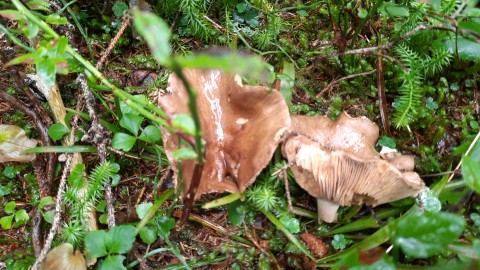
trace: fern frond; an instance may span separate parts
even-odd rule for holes
[[[422,62],[425,76],[431,76],[437,73],[442,71],[445,67],[449,65],[452,57],[452,54],[447,51],[449,50],[443,49],[438,49],[434,51],[432,56],[427,56]]]
[[[401,96],[397,100],[398,104],[396,107],[396,111],[394,119],[397,128],[406,126],[413,122],[418,107],[422,106],[421,100],[422,98],[421,77],[416,70],[410,69],[401,76],[404,80],[404,82],[400,88],[399,92]]]

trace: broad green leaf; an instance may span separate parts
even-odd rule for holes
[[[480,164],[479,162],[475,162],[472,157],[468,156],[463,157],[462,168],[462,172],[464,180],[468,187],[475,191],[475,192],[480,193]]]
[[[394,140],[393,139],[389,137],[384,135],[385,136],[381,136],[376,144],[382,147],[387,147],[391,149],[395,149],[396,148],[396,144]]]
[[[29,219],[28,213],[27,213],[25,209],[21,209],[15,213],[15,220],[17,224],[15,225],[21,225],[28,221]]]
[[[409,11],[407,7],[394,3],[389,2],[385,2],[380,6],[379,10],[384,16],[391,17],[408,17],[409,15]]]
[[[48,196],[41,198],[38,206],[38,209],[42,210],[44,206],[49,205],[51,205],[55,204],[55,203],[52,197],[51,196]]]
[[[168,65],[171,52],[171,46],[169,41],[170,35],[170,31],[168,25],[161,19],[157,16],[151,13],[143,12],[137,10],[133,12],[135,28],[138,32],[145,40],[149,46],[151,51],[153,55],[160,64]]]
[[[298,233],[300,230],[300,224],[298,219],[291,217],[285,216],[283,217],[282,217],[278,220],[292,233]]]
[[[110,255],[106,257],[101,264],[100,270],[126,270],[125,266],[123,265],[123,261],[127,258],[121,255],[116,255],[114,256]]]
[[[104,213],[105,214],[100,215],[99,220],[100,223],[103,224],[108,224],[108,215]]]
[[[197,154],[194,150],[189,147],[185,147],[178,149],[173,152],[172,155],[175,160],[195,159],[197,158]]]
[[[449,244],[458,239],[462,232],[465,226],[465,222],[462,217],[454,214],[443,212],[415,212],[406,217],[398,222],[395,230],[393,230],[393,239],[396,245],[400,246],[403,252],[407,255],[416,258],[425,258],[442,252]]]
[[[10,192],[7,187],[4,186],[0,184],[0,198],[4,196],[9,194]]]
[[[445,49],[452,54],[456,54],[457,52],[461,59],[469,61],[473,61],[478,62],[480,61],[480,43],[470,40],[462,36],[456,36],[452,34],[445,38],[435,41],[432,45],[432,49],[436,50]]]
[[[9,201],[11,202],[6,203],[4,207],[4,209],[5,213],[9,214],[14,213],[16,205],[17,204],[13,201]]]
[[[193,120],[189,115],[185,114],[177,114],[173,117],[172,121],[172,125],[174,128],[178,128],[183,132],[187,134],[194,135],[195,133],[195,125]]]
[[[113,13],[118,17],[122,16],[127,9],[128,11],[128,6],[125,2],[121,1],[116,1],[113,6],[112,9]]]
[[[46,58],[36,63],[36,70],[38,75],[44,80],[47,85],[47,86],[51,87],[55,84],[56,78],[56,68],[55,64],[56,64],[53,60],[53,59]]]
[[[5,18],[9,20],[20,20],[24,18],[24,16],[20,11],[14,10],[1,10],[0,12],[0,16]]]
[[[143,130],[139,137],[139,139],[150,143],[154,143],[158,142],[161,138],[161,133],[160,129],[155,126],[151,125],[149,125]]]
[[[121,179],[120,175],[116,174],[112,176],[111,179],[111,183],[112,187],[118,186],[118,183],[119,185]]]
[[[106,211],[106,200],[103,200],[99,201],[95,208],[98,212],[102,212],[102,213]]]
[[[480,19],[478,18],[471,18],[468,20],[459,22],[459,27],[465,29],[474,31],[478,33],[480,33]]]
[[[30,9],[35,10],[41,11],[45,11],[49,12],[50,11],[49,6],[50,8],[50,4],[49,1],[45,0],[33,0],[26,2],[26,4]]]
[[[244,202],[240,201],[239,199],[228,204],[228,217],[229,219],[231,224],[235,226],[242,224],[242,223],[244,219],[245,211],[243,210],[244,206]]]
[[[149,202],[147,203],[143,203],[139,204],[136,208],[136,212],[138,216],[139,219],[143,219],[144,218],[146,214],[153,205],[153,203]]]
[[[108,254],[106,246],[107,231],[106,233],[104,230],[99,230],[95,231],[91,231],[86,234],[85,239],[85,249],[88,255],[89,256],[95,258],[106,256]]]
[[[128,130],[135,136],[137,136],[141,125],[144,119],[144,117],[137,115],[128,113],[124,113],[123,116],[120,121],[120,125]]]
[[[112,141],[112,146],[116,149],[122,150],[125,151],[129,151],[134,145],[136,141],[136,138],[127,134],[123,133],[116,133],[113,138]]]
[[[44,213],[42,213],[42,215],[45,221],[49,223],[50,224],[52,224],[54,219],[54,214],[55,214],[54,210],[49,210],[51,211],[48,211]]]
[[[12,228],[12,224],[14,216],[15,215],[11,215],[9,216],[5,216],[1,218],[0,219],[0,225],[2,228],[3,229],[7,230]]]
[[[147,225],[139,231],[140,238],[141,238],[143,242],[149,245],[152,244],[156,241],[158,237],[158,233],[156,228],[152,225],[149,224]]]
[[[68,183],[73,187],[79,189],[83,187],[84,185],[84,180],[85,164],[81,163],[78,163],[71,172],[68,178]]]
[[[53,141],[57,141],[70,132],[68,128],[61,123],[57,122],[49,127],[48,130],[48,134]]]
[[[476,227],[480,228],[480,214],[476,213],[471,213],[470,218],[473,222],[475,226],[478,226]]]
[[[169,236],[170,232],[175,226],[175,220],[172,218],[165,216],[158,216],[155,220],[155,224],[158,230],[160,235],[164,238]]]
[[[236,6],[237,11],[240,13],[241,13],[245,12],[248,6],[249,5],[245,2],[240,2],[242,3],[238,3]]]
[[[108,233],[106,240],[106,245],[109,253],[125,253],[131,250],[134,240],[135,242],[136,232],[135,227],[131,225],[120,225],[112,228]]]
[[[358,10],[358,14],[359,18],[364,19],[367,17],[368,13],[368,11],[367,10],[363,8],[359,8]]]
[[[332,269],[335,270],[345,269],[360,270],[395,270],[396,267],[391,257],[384,253],[382,257],[375,254],[376,250],[370,251],[363,251],[355,250],[350,252],[335,264]]]

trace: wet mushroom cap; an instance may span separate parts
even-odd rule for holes
[[[242,192],[254,181],[256,177],[269,162],[284,132],[290,125],[290,118],[288,109],[281,94],[261,86],[252,86],[242,85],[240,77],[217,70],[185,69],[184,73],[191,86],[198,91],[197,104],[205,146],[205,163],[195,199],[199,198],[202,194],[214,192]],[[188,95],[182,83],[175,74],[170,76],[167,89],[170,93],[159,99],[159,104],[169,117],[182,113],[189,113],[187,104],[188,100]],[[178,148],[178,135],[162,129],[166,153],[175,172],[179,171],[171,153]],[[191,178],[196,160],[182,160],[181,165],[184,184],[183,193],[185,195],[190,185]]]
[[[391,155],[385,160],[380,158],[373,148],[378,136],[378,127],[366,118],[351,118],[344,112],[337,121],[332,121],[327,118],[321,117],[308,118],[304,117],[292,117],[292,127],[297,135],[289,138],[283,145],[282,152],[289,162],[297,183],[311,195],[317,198],[319,219],[328,222],[333,222],[336,218],[336,212],[339,206],[347,206],[359,204],[363,204],[375,206],[408,197],[417,195],[424,187],[424,183],[413,170],[413,157],[396,154]],[[320,119],[320,124],[312,124],[315,119]],[[354,140],[358,145],[351,144]]]

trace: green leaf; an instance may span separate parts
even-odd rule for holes
[[[194,135],[195,133],[195,125],[193,119],[187,114],[177,114],[173,116],[172,122],[172,126],[179,129],[183,132],[187,134]]]
[[[244,202],[240,201],[239,199],[228,204],[228,217],[230,221],[231,224],[235,226],[242,224],[245,215],[245,211],[243,210],[244,206]]]
[[[21,209],[15,213],[15,218],[16,224],[17,226],[21,225],[25,223],[29,220],[29,218],[28,214],[25,209]]]
[[[149,125],[144,129],[139,137],[139,139],[145,141],[145,142],[154,143],[158,142],[161,138],[161,133],[160,129],[155,126],[151,125]]]
[[[121,255],[114,255],[116,256],[109,255],[103,261],[101,265],[100,270],[126,270],[125,266],[123,265],[123,261],[127,258]]]
[[[124,113],[123,116],[120,121],[120,125],[130,131],[133,135],[137,136],[141,125],[144,119],[144,117],[137,115],[128,113]]]
[[[283,217],[282,217],[278,220],[292,233],[298,233],[300,230],[300,224],[298,219],[291,217],[285,216]]]
[[[46,23],[51,24],[62,25],[67,23],[68,21],[66,17],[63,17],[58,14],[50,14],[52,15],[48,15],[46,19],[45,18]]]
[[[151,51],[153,55],[159,63],[165,65],[169,63],[169,59],[171,52],[171,46],[169,41],[170,35],[170,31],[168,25],[161,19],[153,14],[136,10],[133,14],[134,16],[134,20],[135,28],[139,34],[143,37],[149,46]]]
[[[84,180],[85,164],[81,163],[78,163],[71,172],[69,176],[68,181],[69,185],[77,189],[79,189],[83,187],[84,185]]]
[[[454,214],[443,212],[417,212],[411,214],[398,222],[395,230],[393,230],[393,239],[396,245],[400,246],[403,252],[407,255],[416,258],[426,258],[442,252],[449,244],[458,239],[462,232],[465,226],[465,222],[463,218]]]
[[[100,223],[103,224],[108,224],[108,215],[104,213],[105,214],[100,215],[99,220]]]
[[[89,257],[97,258],[102,257],[108,254],[106,246],[107,231],[106,233],[104,230],[99,230],[95,231],[91,231],[86,234],[85,239],[85,249]]]
[[[389,2],[385,2],[380,6],[379,10],[384,16],[391,17],[408,17],[409,15],[409,11],[407,7],[403,6],[393,3]]]
[[[4,209],[5,213],[9,214],[14,213],[16,205],[17,204],[13,201],[11,201],[5,204],[5,208]]]
[[[123,15],[126,10],[128,10],[128,6],[125,2],[121,1],[118,1],[113,5],[112,10],[115,16],[119,17]]]
[[[5,18],[9,20],[17,20],[15,21],[21,20],[25,17],[24,16],[20,11],[14,10],[1,10],[0,12],[0,16]]]
[[[140,238],[141,238],[143,242],[149,245],[154,243],[157,239],[158,238],[157,229],[152,225],[148,224],[139,231]]]
[[[432,50],[437,50],[446,49],[450,53],[456,55],[457,51],[460,58],[464,60],[471,61],[480,62],[480,43],[478,43],[462,36],[451,35],[446,38],[435,41],[432,45]]]
[[[129,151],[134,145],[136,141],[136,138],[127,134],[123,133],[116,133],[113,138],[112,141],[112,146],[116,149],[122,150],[125,151]]]
[[[36,70],[38,75],[44,80],[47,85],[47,86],[51,87],[55,84],[56,76],[56,68],[55,63],[52,58],[43,59],[43,61],[40,61],[36,63]]]
[[[245,12],[248,6],[249,5],[245,2],[240,2],[242,3],[238,3],[236,6],[237,11],[240,13],[241,13]]]
[[[0,198],[4,196],[9,194],[11,192],[6,187],[0,184]]]
[[[363,8],[359,8],[358,10],[358,14],[359,18],[364,19],[367,17],[368,13],[368,11],[367,10]]]
[[[153,205],[153,203],[149,202],[147,203],[143,203],[138,205],[136,209],[136,213],[137,213],[139,219],[143,219],[149,210]]]
[[[462,172],[464,180],[468,187],[475,191],[475,192],[480,193],[480,163],[473,160],[473,158],[469,156],[465,156],[464,158],[463,156],[462,168]]]
[[[350,252],[340,260],[333,266],[332,270],[348,269],[363,270],[395,270],[396,267],[391,257],[384,253],[383,256],[376,258],[375,250],[371,251],[354,250],[353,252]],[[374,254],[370,255],[370,252]],[[376,260],[373,263],[372,260]]]
[[[346,237],[342,234],[335,234],[332,241],[332,246],[337,250],[341,250],[345,248],[345,247],[353,241],[344,238]]]
[[[42,215],[44,219],[44,220],[50,224],[52,224],[54,219],[54,215],[55,211],[53,210],[48,211],[43,213],[42,211]]]
[[[480,214],[476,213],[471,213],[470,218],[474,223],[476,227],[480,228]]]
[[[441,203],[435,195],[430,189],[426,188],[419,194],[420,195],[418,199],[423,209],[430,212],[439,212],[441,209]]]
[[[381,146],[382,147],[387,147],[391,149],[395,149],[396,148],[396,144],[394,140],[393,139],[389,137],[384,135],[385,136],[381,136],[377,143],[377,145]]]
[[[41,199],[39,203],[38,208],[40,210],[42,210],[44,206],[49,205],[54,205],[55,203],[52,197],[51,196],[47,196],[42,198]]]
[[[175,227],[175,220],[172,218],[165,216],[158,216],[155,220],[155,225],[156,225],[160,235],[164,238],[168,238],[169,235],[171,230]]]
[[[125,253],[131,250],[134,240],[135,242],[136,232],[135,227],[131,225],[120,225],[112,228],[108,233],[106,240],[106,245],[109,253]]]
[[[5,216],[1,218],[0,219],[0,225],[2,228],[3,229],[7,230],[12,228],[12,224],[14,216],[15,215],[11,215],[9,216]]]
[[[189,147],[184,147],[176,150],[172,153],[173,158],[176,160],[195,159],[197,158],[197,154],[194,150]]]

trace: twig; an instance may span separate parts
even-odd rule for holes
[[[43,248],[40,254],[31,268],[31,270],[39,270],[42,263],[51,247],[52,241],[55,236],[61,220],[62,207],[63,203],[62,197],[66,186],[67,181],[67,177],[70,172],[72,161],[73,155],[68,155],[62,175],[59,186],[56,199],[55,212],[53,222]],[[69,144],[72,145],[74,144],[74,140],[75,128],[72,126],[70,133],[70,139]]]
[[[101,125],[96,112],[94,108],[95,103],[95,99],[93,95],[88,86],[86,76],[86,75],[82,73],[78,75],[78,76],[76,81],[80,87],[85,104],[89,115],[92,120],[92,124],[89,130],[85,134],[82,139],[82,141],[88,141],[92,143],[97,147],[101,163],[106,163],[106,150],[107,146],[110,142],[110,132]],[[111,188],[111,183],[107,182],[105,186],[105,195],[107,210],[107,222],[110,229],[115,226],[114,204],[114,200]]]
[[[478,132],[476,136],[465,153],[465,156],[468,156],[471,151],[479,139],[480,137],[480,132]],[[460,160],[458,164],[455,168],[453,172],[451,174],[447,182],[447,183],[451,181],[455,175],[455,172],[459,170],[462,164],[463,160],[464,159]]]
[[[122,24],[119,30],[107,48],[104,52],[102,56],[95,66],[96,69],[100,69],[103,63],[110,54],[112,50],[115,46],[125,30],[129,23],[130,19],[130,15],[126,12],[123,18],[122,23]]]
[[[369,75],[374,73],[378,70],[375,69],[370,71],[354,74],[352,74],[338,79],[331,82],[316,95],[316,98],[318,98],[322,96],[325,92],[329,90],[334,86],[340,82],[346,80],[352,79],[357,77]]]
[[[383,67],[382,54],[382,50],[379,51],[379,55],[377,58],[377,86],[379,103],[379,107],[381,118],[382,123],[386,133],[389,136],[391,136],[389,120],[388,115],[387,105],[385,91],[385,87],[384,74]]]

